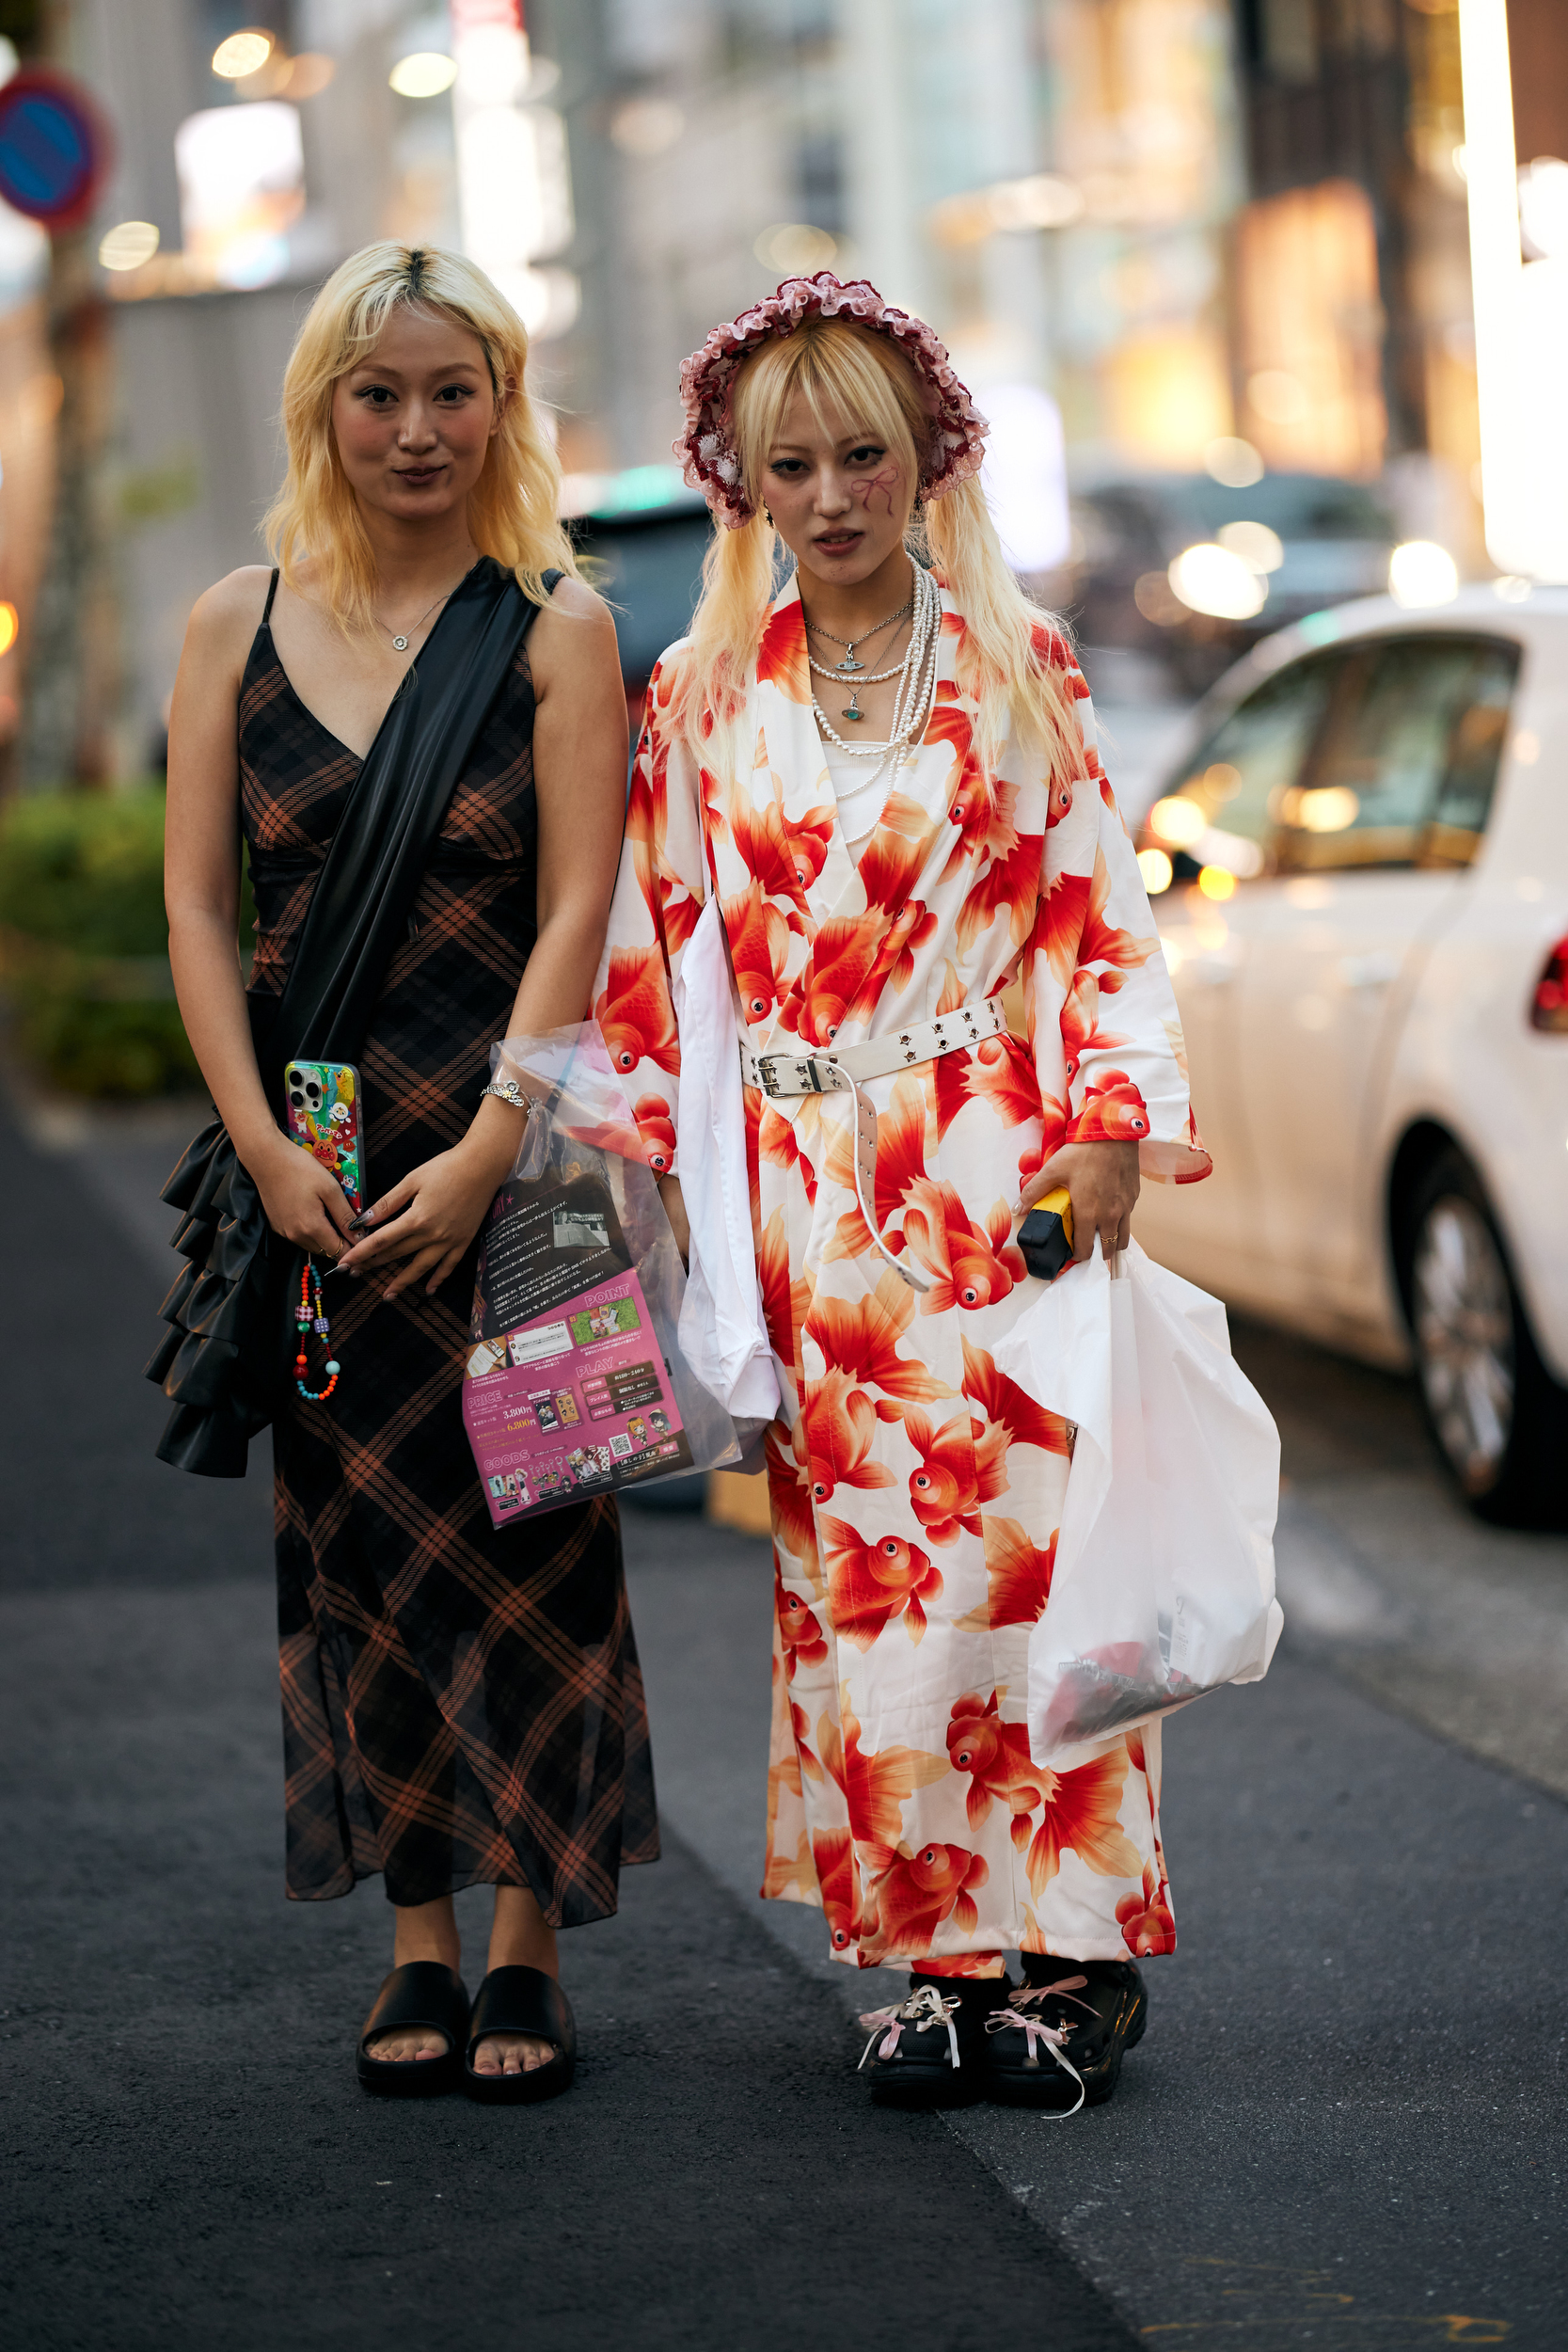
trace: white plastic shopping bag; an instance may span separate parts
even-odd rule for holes
[[[687,946],[673,993],[682,1055],[677,1108],[681,1187],[690,1230],[689,1275],[677,1329],[681,1352],[695,1375],[732,1417],[744,1439],[761,1430],[779,1411],[780,1389],[764,1316],[752,1224],[739,1055],[739,1039],[726,941],[716,896],[710,896]]]
[[[1147,1723],[1224,1683],[1259,1680],[1267,1670],[1284,1619],[1275,1595],[1273,1537],[1278,1504],[1279,1440],[1271,1414],[1231,1358],[1223,1305],[1148,1259],[1135,1242],[1108,1264],[1096,1251],[1046,1290],[995,1351],[997,1365],[1038,1402],[1077,1426],[1049,1601],[1030,1638],[1027,1711],[1031,1752],[1037,1762],[1070,1762],[1070,1753]]]

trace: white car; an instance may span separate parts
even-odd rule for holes
[[[1136,1229],[1151,1254],[1235,1304],[1370,1362],[1417,1366],[1433,1432],[1463,1490],[1488,1518],[1561,1525],[1568,1496],[1568,591],[1504,581],[1417,613],[1379,597],[1315,615],[1257,646],[1203,702],[1137,837],[1183,1021],[1196,1113],[1215,1168],[1202,1184],[1144,1188]]]

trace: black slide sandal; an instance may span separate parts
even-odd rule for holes
[[[540,1970],[518,1964],[493,1969],[484,1979],[474,2000],[462,2072],[463,2088],[471,2099],[500,2104],[531,2103],[553,2097],[568,2089],[574,2076],[577,2050],[575,2020],[568,1999],[555,1980]],[[479,2074],[473,2067],[473,2056],[481,2040],[495,2034],[527,2034],[553,2044],[558,2056],[540,2067],[515,2074]]]
[[[421,1962],[396,1966],[385,1979],[359,2038],[356,2069],[362,2087],[383,2096],[428,2096],[454,2089],[468,2030],[469,2004],[460,1979],[444,1963]],[[383,2031],[419,2026],[444,2033],[449,2046],[440,2057],[394,2061],[375,2058],[368,2052],[367,2043]]]

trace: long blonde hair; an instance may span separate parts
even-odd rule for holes
[[[468,529],[476,548],[514,571],[525,595],[537,605],[549,601],[541,575],[548,567],[578,576],[573,548],[558,518],[560,470],[550,437],[524,385],[529,337],[521,320],[482,270],[460,254],[385,241],[366,246],[341,264],[321,289],[298,332],[284,377],[281,413],[289,459],[285,482],[262,522],[265,540],[287,585],[296,588],[301,560],[316,559],[327,608],[345,632],[372,628],[375,564],[356,500],[340,460],[331,422],[333,390],[341,377],[369,356],[398,309],[451,319],[481,341],[498,404],[512,389],[468,503]]]
[[[703,590],[690,626],[691,652],[675,691],[674,720],[694,740],[737,718],[774,583],[780,541],[763,515],[763,468],[791,399],[801,391],[818,426],[832,431],[829,411],[875,437],[901,461],[905,480],[914,484],[930,427],[914,371],[887,336],[841,320],[813,319],[760,345],[736,376],[731,416],[745,489],[757,513],[740,528],[716,530],[705,564]],[[1062,675],[1043,656],[1042,632],[1067,637],[1064,624],[1032,602],[1009,569],[977,480],[971,476],[936,498],[914,504],[903,535],[912,559],[929,563],[949,590],[964,625],[954,662],[958,683],[978,704],[977,750],[989,764],[1009,734],[1045,755],[1053,772],[1082,764],[1081,737]]]

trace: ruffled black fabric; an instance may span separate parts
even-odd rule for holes
[[[274,1251],[259,1193],[236,1156],[224,1122],[214,1116],[190,1145],[159,1197],[186,1212],[171,1244],[188,1263],[161,1306],[162,1319],[170,1327],[147,1367],[147,1376],[160,1384],[176,1407],[155,1450],[159,1459],[198,1474],[234,1478],[245,1475],[249,1440],[270,1422],[275,1407],[285,1328],[277,1277],[282,1251]]]

